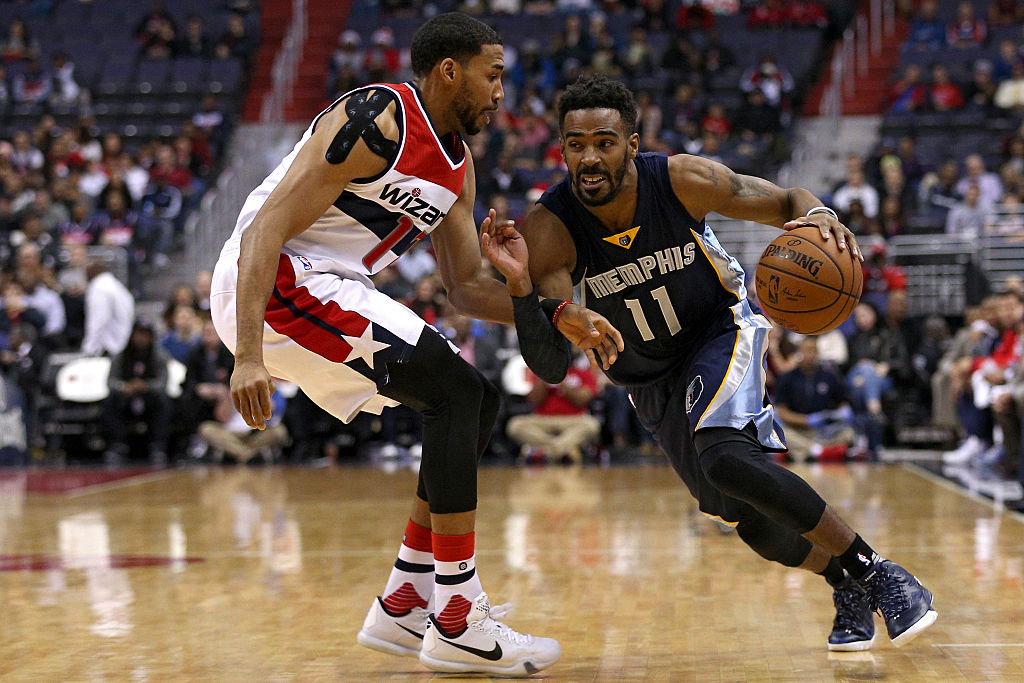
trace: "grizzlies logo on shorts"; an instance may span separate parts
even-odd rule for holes
[[[665,378],[652,384],[631,388],[631,396],[641,422],[654,436],[704,512],[729,519],[730,499],[707,482],[699,465],[693,438],[695,430],[708,427],[729,427],[741,429],[752,423],[765,451],[786,451],[783,430],[775,419],[775,411],[765,390],[766,374],[764,361],[771,324],[744,300],[733,307],[739,329],[724,330],[702,346],[688,364],[682,365]]]

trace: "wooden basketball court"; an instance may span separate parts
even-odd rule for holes
[[[829,588],[820,577],[766,563],[700,513],[667,466],[567,469],[485,468],[481,473],[477,565],[493,603],[514,602],[508,622],[516,629],[558,638],[564,658],[538,677],[560,681],[1019,681],[1024,680],[1024,522],[901,465],[797,468],[877,548],[914,571],[935,594],[940,621],[908,647],[896,650],[881,631],[872,652],[830,656],[825,646],[833,615]],[[400,539],[417,476],[407,468],[388,473],[368,466],[321,470],[239,468],[178,470],[114,479],[100,475],[0,472],[0,681],[124,681],[425,681],[431,677],[415,659],[392,657],[361,648],[354,639],[372,599],[383,587]]]

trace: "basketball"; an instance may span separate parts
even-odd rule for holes
[[[817,227],[801,227],[781,234],[767,246],[760,258],[755,274],[756,290],[761,307],[773,321],[790,330],[802,334],[820,334],[830,331],[845,321],[859,301],[863,284],[863,276],[860,262],[852,254],[849,248],[839,251],[835,237],[824,241]]]

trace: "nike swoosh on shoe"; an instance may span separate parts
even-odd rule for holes
[[[400,624],[395,624],[410,634],[422,640],[424,637],[424,635],[406,627]]]
[[[494,648],[488,651],[460,644],[441,638],[440,639],[442,642],[490,661],[496,661],[500,660],[503,654],[500,644],[496,642]]]

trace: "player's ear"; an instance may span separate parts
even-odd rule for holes
[[[628,149],[629,157],[631,159],[635,158],[638,153],[639,149],[639,137],[638,133],[634,132],[629,137],[627,141],[627,145]]]
[[[459,66],[457,62],[449,57],[444,59],[439,63],[438,68],[440,75],[445,82],[451,84],[455,79],[457,75]]]

